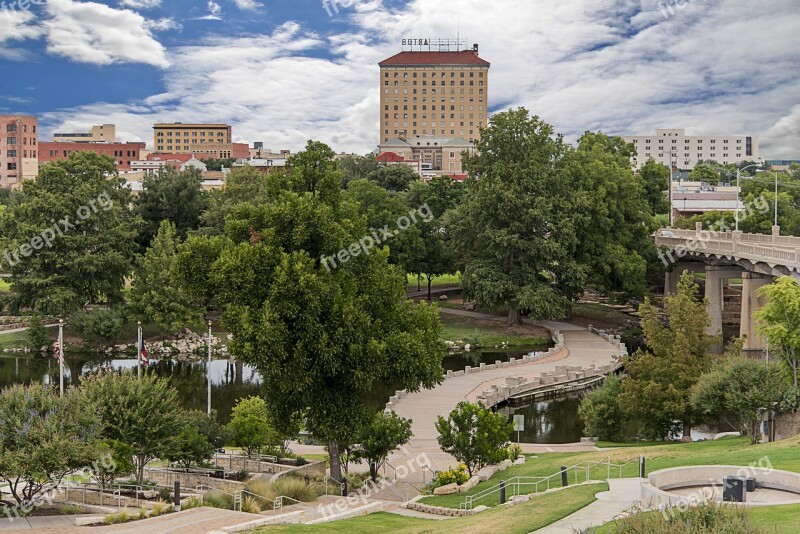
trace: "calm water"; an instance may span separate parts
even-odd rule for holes
[[[578,416],[578,409],[582,395],[571,395],[558,399],[530,403],[526,405],[513,407],[505,406],[497,411],[508,416],[511,421],[514,415],[524,415],[524,430],[519,433],[519,441],[523,443],[557,444],[579,442],[583,434],[583,423]],[[517,442],[517,432],[512,432],[511,441]]]

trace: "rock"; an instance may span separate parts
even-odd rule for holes
[[[465,344],[464,346],[464,350],[466,351],[470,351],[471,349],[471,345],[469,344]]]
[[[476,486],[480,481],[480,479],[477,475],[472,477],[466,482],[462,485],[457,487],[460,493],[464,493],[470,490]]]
[[[525,463],[526,459],[524,455],[520,455],[513,463],[513,465],[522,465]]]
[[[467,303],[464,305],[464,309],[468,311],[475,311],[476,307],[475,303]]]
[[[454,483],[450,483],[452,484],[445,485],[434,489],[434,495],[447,495],[457,493],[459,492],[458,484]]]
[[[531,498],[530,495],[514,495],[508,502],[512,504],[516,504],[530,501]]]
[[[441,295],[438,300],[441,301],[445,301],[449,300],[448,296],[446,295]]]

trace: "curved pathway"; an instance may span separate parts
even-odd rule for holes
[[[412,419],[413,436],[409,444],[390,458],[390,463],[395,466],[413,459],[424,452],[430,460],[434,471],[454,466],[456,460],[439,449],[435,424],[438,416],[447,416],[460,401],[467,400],[474,401],[483,390],[495,383],[504,383],[506,378],[521,376],[529,378],[537,377],[544,372],[553,372],[557,366],[576,366],[587,367],[593,364],[598,368],[614,362],[619,350],[616,345],[580,326],[558,322],[546,321],[532,324],[552,330],[558,330],[564,337],[565,348],[557,354],[537,361],[449,378],[433,389],[408,394],[393,402],[392,409],[400,416]],[[443,313],[488,320],[505,321],[505,318],[461,310],[441,309]],[[404,480],[423,482],[422,470],[419,469]],[[424,474],[430,480],[431,472]]]

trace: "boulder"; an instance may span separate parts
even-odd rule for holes
[[[445,485],[434,489],[434,495],[447,495],[457,493],[459,492],[459,487],[457,483],[450,483],[452,484]]]
[[[473,488],[480,482],[480,478],[476,475],[477,476],[472,476],[469,480],[462,485],[457,488],[460,493],[465,493]]]
[[[441,295],[438,300],[441,301],[448,301],[449,299],[447,295]]]

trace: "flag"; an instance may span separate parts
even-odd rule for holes
[[[55,343],[55,356],[59,362],[63,364],[63,355],[61,351],[60,343],[57,340]]]
[[[143,364],[148,365],[149,361],[149,357],[147,352],[143,338],[141,336],[140,341],[139,352],[141,360]]]

